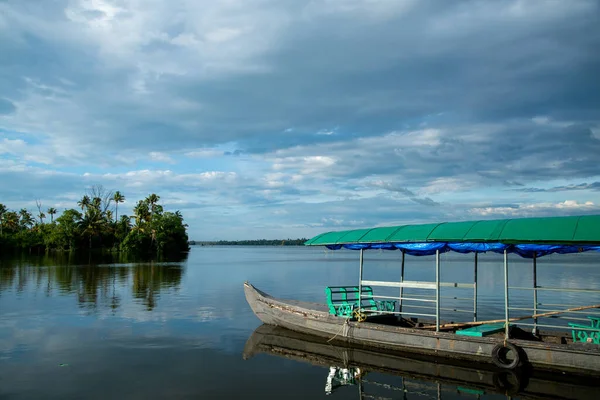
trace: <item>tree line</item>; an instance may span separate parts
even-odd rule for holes
[[[216,241],[190,241],[190,245],[232,245],[255,246],[297,246],[302,245],[309,239],[303,238],[297,239],[278,239],[270,240],[266,239],[250,240],[228,241],[224,240]]]
[[[160,196],[153,194],[137,202],[133,210],[133,215],[119,215],[117,207],[127,199],[120,191],[107,191],[101,186],[93,186],[77,203],[77,208],[66,209],[57,217],[58,211],[53,206],[44,210],[40,202],[36,200],[37,212],[22,208],[18,211],[10,210],[0,202],[0,252],[11,250],[23,250],[31,252],[90,250],[102,250],[140,254],[171,254],[189,250],[188,242],[187,227],[180,212],[165,212],[163,206],[159,204]]]

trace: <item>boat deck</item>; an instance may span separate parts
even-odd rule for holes
[[[537,342],[561,344],[573,344],[571,333],[567,330],[561,331],[554,330],[550,331],[546,330],[541,330],[535,335],[516,326],[511,326],[511,337],[516,339]],[[372,314],[367,317],[366,322],[396,327],[409,328],[418,330],[429,331],[421,327],[434,325],[436,321],[416,318],[405,318],[393,315]],[[329,313],[327,305],[319,303],[285,299],[279,300],[291,306],[322,313]],[[468,329],[456,328],[444,330],[445,332],[457,334],[461,336],[485,337],[504,338],[504,330],[494,329],[486,334],[460,335],[459,331]],[[469,329],[475,332],[486,330],[485,326],[477,326]],[[453,323],[453,321],[442,321],[442,323]],[[495,326],[500,324],[493,324]]]

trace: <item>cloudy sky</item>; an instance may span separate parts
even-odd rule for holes
[[[160,195],[166,210],[181,210],[188,223],[190,238],[199,240],[304,237],[331,230],[406,223],[506,217],[600,213],[600,3],[596,0],[545,1],[345,0],[0,0],[0,202],[11,208],[35,207],[35,199],[61,210],[72,207],[91,184],[123,192],[128,200],[121,208],[128,213],[136,200],[154,192]]]

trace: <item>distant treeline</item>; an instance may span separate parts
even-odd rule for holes
[[[235,245],[250,246],[297,246],[302,245],[309,239],[303,238],[298,239],[281,239],[269,240],[265,239],[251,240],[229,241],[224,240],[216,241],[190,241],[190,245],[202,245],[225,246]]]
[[[133,215],[118,215],[118,204],[125,202],[125,196],[118,191],[114,192],[105,190],[102,186],[95,186],[77,202],[78,208],[64,209],[60,215],[55,207],[44,209],[38,200],[36,213],[23,208],[18,211],[9,210],[5,205],[0,204],[0,254],[10,251],[25,251],[38,253],[51,251],[102,250],[135,254],[171,254],[189,250],[187,230],[180,211],[166,212],[159,203],[160,197],[151,193],[147,198],[138,201],[133,209]]]

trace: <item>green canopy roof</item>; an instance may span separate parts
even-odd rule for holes
[[[600,244],[600,215],[583,216],[531,218],[451,222],[432,224],[410,225],[341,231],[323,233],[307,241],[304,245],[325,245],[367,243],[406,243],[429,242],[476,243],[494,243],[517,244],[533,243],[540,244]]]

